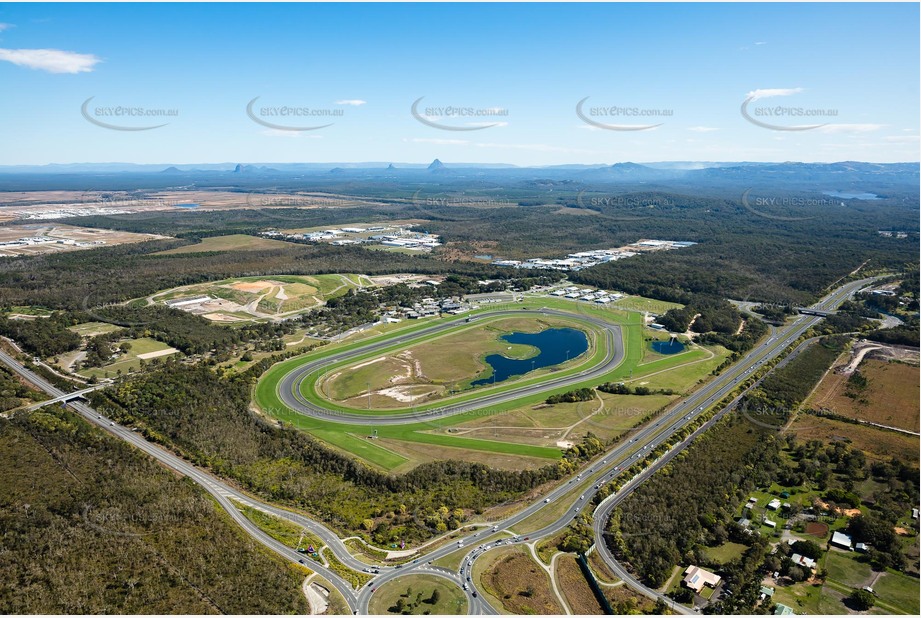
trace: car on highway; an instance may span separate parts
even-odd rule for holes
[[[478,592],[474,591],[473,590],[472,595],[475,598],[477,598],[477,593]]]
[[[550,502],[550,498],[549,497],[544,500],[545,503],[549,503]]]

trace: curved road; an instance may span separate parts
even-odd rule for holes
[[[548,315],[590,323],[605,333],[605,357],[603,362],[583,371],[556,378],[549,378],[537,384],[521,386],[493,394],[485,394],[472,401],[406,413],[380,414],[363,414],[325,408],[307,399],[301,392],[301,385],[311,374],[330,365],[403,344],[407,345],[428,339],[442,332],[466,323],[466,318],[457,319],[417,331],[309,361],[293,369],[282,378],[276,388],[276,393],[282,403],[298,413],[328,421],[362,425],[395,425],[415,423],[448,417],[489,406],[493,406],[552,389],[567,386],[609,373],[623,361],[624,351],[621,327],[590,316],[579,315],[552,309],[534,310],[504,310],[478,314],[470,320],[472,324],[485,318]]]

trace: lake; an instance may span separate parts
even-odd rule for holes
[[[824,191],[822,194],[841,199],[875,200],[880,199],[878,195],[866,192],[851,192],[829,191]]]
[[[657,353],[667,355],[680,353],[685,350],[685,345],[674,339],[667,341],[656,341],[651,344],[651,348]]]
[[[472,386],[477,386],[502,382],[513,376],[523,375],[533,370],[560,364],[577,357],[588,350],[588,339],[583,331],[572,328],[554,328],[535,333],[516,332],[504,335],[500,338],[507,343],[533,346],[539,350],[539,354],[531,358],[521,360],[509,358],[500,354],[490,354],[485,360],[494,370],[489,377],[480,379],[471,383]]]

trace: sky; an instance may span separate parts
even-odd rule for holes
[[[919,161],[919,4],[760,4],[95,4],[0,4],[0,165],[94,162],[172,163],[265,162],[470,162],[527,165],[670,161]]]

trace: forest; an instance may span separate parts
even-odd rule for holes
[[[7,614],[271,614],[310,613],[300,586],[306,574],[281,560],[242,532],[226,513],[196,485],[167,471],[133,448],[87,424],[81,417],[60,408],[47,409],[0,420],[0,487],[0,525],[3,551],[0,560],[0,612]]]

